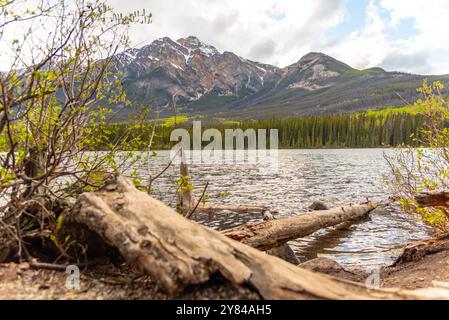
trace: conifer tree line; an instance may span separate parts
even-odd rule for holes
[[[345,114],[316,116],[288,119],[276,119],[257,121],[249,121],[243,122],[241,126],[244,131],[247,128],[278,128],[279,132],[279,148],[288,148],[357,147],[363,148],[372,147],[407,145],[414,145],[413,136],[417,134],[424,122],[424,117],[411,114],[368,114],[364,113],[350,115]]]
[[[414,138],[422,127],[425,121],[423,115],[408,113],[366,112],[367,113],[308,116],[288,119],[280,119],[274,118],[262,120],[247,120],[230,124],[206,124],[202,123],[202,131],[211,128],[219,129],[224,140],[226,129],[235,129],[239,128],[243,130],[250,129],[278,129],[279,141],[279,148],[289,149],[294,148],[356,148],[389,147],[415,144]],[[136,147],[145,150],[151,131],[151,124],[130,127],[126,124],[115,124],[110,128],[111,142],[117,136],[126,131]],[[170,149],[176,142],[170,142],[170,134],[174,128],[184,128],[191,131],[191,123],[174,126],[157,126],[152,142],[152,149]],[[206,141],[204,145],[210,143]]]

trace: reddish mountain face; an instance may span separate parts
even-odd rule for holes
[[[183,103],[195,101],[208,94],[212,95],[233,97],[241,95],[243,90],[244,94],[255,93],[263,87],[265,79],[279,72],[278,68],[244,59],[230,52],[221,53],[214,47],[203,43],[197,38],[192,36],[174,41],[167,37],[156,40],[151,44],[140,49],[131,49],[117,55],[118,67],[123,70],[128,86],[128,90],[135,91],[140,98],[154,99],[156,105],[163,106],[170,102],[173,96]]]
[[[151,44],[138,49],[130,49],[115,56],[115,66],[125,74],[123,80],[128,95],[134,101],[145,104],[152,102],[153,108],[169,115],[174,100],[178,111],[189,115],[198,114],[208,117],[235,118],[259,118],[275,116],[294,116],[357,111],[388,106],[403,106],[403,98],[412,101],[416,99],[416,89],[425,77],[395,72],[387,72],[379,68],[357,70],[325,54],[313,52],[306,55],[297,62],[284,68],[280,68],[242,58],[231,52],[220,52],[214,47],[204,43],[196,37],[191,36],[174,41],[167,37],[155,40]],[[426,76],[429,81],[436,79],[449,83],[449,76],[432,77]]]

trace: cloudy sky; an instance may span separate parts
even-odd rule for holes
[[[231,51],[243,57],[280,66],[285,66],[299,60],[301,56],[311,51],[321,51],[358,68],[380,66],[388,70],[394,70],[424,74],[438,74],[449,73],[449,30],[448,26],[449,12],[449,0],[260,0],[256,1],[242,0],[108,0],[113,7],[122,12],[144,8],[153,12],[153,23],[149,25],[132,27],[131,38],[137,48],[165,35],[175,39],[191,35],[195,35],[205,42],[213,45],[221,51]]]

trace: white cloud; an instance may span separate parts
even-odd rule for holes
[[[449,73],[449,60],[445,58],[443,52],[449,53],[449,28],[447,28],[447,19],[449,12],[449,1],[445,0],[422,1],[402,0],[384,0],[376,1],[372,0],[367,7],[366,12],[368,20],[365,26],[359,30],[353,32],[335,46],[329,48],[329,53],[358,68],[381,66],[389,70],[396,70],[408,72],[428,74],[436,74]],[[396,37],[390,37],[389,33],[395,32],[399,24],[408,18],[414,21],[414,35],[401,35],[400,31]]]
[[[357,68],[365,68],[379,66],[392,70],[426,74],[438,74],[449,73],[449,30],[447,23],[449,12],[449,0],[424,1],[420,0],[371,0],[366,8],[366,23],[361,26],[355,26],[345,35],[332,36],[331,30],[352,17],[354,8],[346,7],[347,0],[260,0],[256,1],[232,0],[105,0],[119,11],[128,12],[144,8],[153,13],[153,23],[149,25],[136,25],[131,27],[130,37],[134,46],[140,47],[160,37],[168,36],[174,39],[194,35],[223,51],[231,51],[246,58],[281,66],[285,66],[295,62],[305,54],[311,51],[322,51]],[[413,34],[409,30],[401,35],[401,24],[405,21],[413,21]],[[0,69],[4,67],[7,58],[3,44],[0,48]],[[32,3],[38,0],[28,0]]]
[[[449,35],[448,21],[449,13],[449,1],[445,0],[419,1],[391,0],[381,0],[382,7],[390,11],[393,24],[404,19],[411,18],[415,19],[415,28],[419,30],[419,34],[411,39],[408,45],[415,51],[424,54],[428,57],[428,64],[429,70],[433,73],[449,73],[449,41],[448,43]]]
[[[367,20],[366,26],[359,30],[351,32],[345,39],[329,49],[329,53],[335,57],[344,61],[357,68],[363,68],[377,66],[381,63],[386,54],[390,49],[385,36],[383,32],[386,26],[380,14],[379,9],[373,2],[370,2],[366,10]]]
[[[160,37],[167,36],[175,39],[191,35],[197,36],[204,41],[215,46],[220,50],[232,51],[247,58],[284,66],[296,61],[319,44],[321,34],[330,28],[339,24],[344,16],[344,0],[319,0],[315,1],[303,0],[296,1],[274,0],[242,1],[236,0],[155,0],[151,1],[139,0],[131,2],[120,0],[109,0],[112,6],[124,12],[132,10],[145,8],[153,13],[153,24],[146,26],[134,26],[130,35],[135,44],[141,45]]]

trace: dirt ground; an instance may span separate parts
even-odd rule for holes
[[[112,265],[98,267],[93,270],[81,271],[80,286],[78,290],[66,288],[66,280],[68,276],[64,271],[57,271],[33,268],[27,263],[18,264],[9,263],[0,265],[0,300],[9,299],[100,299],[238,299],[261,299],[258,295],[249,289],[232,287],[219,280],[204,285],[175,296],[170,296],[164,293],[158,288],[157,284],[148,277],[136,275],[133,271],[125,267],[116,267]],[[381,287],[398,287],[408,289],[413,289],[438,286],[449,288],[449,249],[423,256],[418,261],[404,262],[392,267],[385,267],[381,273]],[[333,262],[320,261],[316,263],[305,263],[302,267],[355,281],[363,282],[366,276],[346,271]]]
[[[231,287],[218,280],[204,285],[175,296],[170,296],[162,292],[154,281],[145,276],[138,276],[126,268],[121,270],[111,266],[98,268],[94,271],[81,272],[79,289],[70,289],[66,287],[67,274],[63,271],[59,271],[31,268],[28,263],[17,264],[13,263],[7,264],[0,264],[0,300],[53,300],[57,299],[96,300],[137,299],[226,299],[261,299],[258,295],[248,289]]]
[[[449,250],[427,255],[420,260],[409,262],[393,267],[389,267],[384,269],[381,275],[382,280],[381,287],[399,287],[407,289],[413,289],[437,286],[449,288]],[[445,284],[439,282],[447,282]]]

